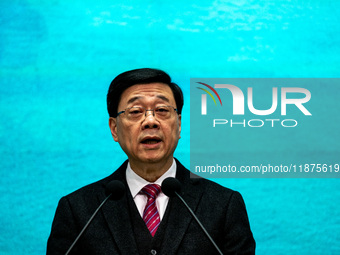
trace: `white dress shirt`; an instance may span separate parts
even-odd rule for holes
[[[142,188],[150,183],[135,173],[131,168],[128,162],[126,173],[126,180],[133,198],[141,217],[143,217],[143,213],[147,202],[147,196],[143,193],[141,191]],[[161,191],[157,197],[156,201],[156,205],[159,213],[160,218],[162,221],[169,199],[162,191]],[[161,186],[163,180],[169,177],[176,177],[176,163],[174,159],[170,168],[158,179],[152,184],[157,184]]]

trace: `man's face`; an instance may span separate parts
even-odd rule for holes
[[[110,118],[110,127],[112,135],[115,141],[118,142],[123,150],[127,155],[132,165],[137,166],[144,163],[162,163],[167,164],[172,161],[174,151],[180,138],[181,124],[181,116],[176,113],[173,109],[169,109],[173,112],[169,119],[160,120],[154,115],[152,111],[147,111],[146,116],[137,121],[128,119],[126,113],[121,114],[116,118]],[[123,111],[127,108],[134,107],[143,107],[148,110],[153,109],[158,106],[171,106],[177,108],[173,94],[169,86],[162,83],[152,83],[148,84],[140,84],[131,86],[122,93],[118,108],[118,112]]]

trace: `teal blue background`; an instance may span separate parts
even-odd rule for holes
[[[0,184],[0,254],[44,254],[47,240],[56,206],[60,197],[80,187],[110,174],[126,157],[110,136],[105,103],[106,92],[110,82],[120,72],[139,67],[154,67],[166,70],[182,88],[186,97],[182,120],[182,136],[175,156],[189,168],[190,114],[190,77],[285,77],[339,77],[340,55],[339,17],[340,3],[336,1],[296,0],[242,1],[238,0],[194,1],[131,1],[81,0],[69,1],[5,0],[0,2],[0,169],[1,173]],[[257,243],[257,254],[340,254],[340,202],[339,179],[216,179],[223,185],[240,191],[245,200],[253,233]],[[315,133],[314,142],[318,142],[322,129]],[[331,134],[337,130],[330,129]]]

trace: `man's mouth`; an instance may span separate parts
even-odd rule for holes
[[[155,144],[161,142],[161,139],[155,138],[146,138],[148,139],[144,139],[141,143],[146,144]]]

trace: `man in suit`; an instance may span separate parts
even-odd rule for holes
[[[183,95],[181,89],[161,70],[144,68],[128,71],[117,76],[111,83],[107,97],[107,103],[109,115],[109,125],[114,141],[118,142],[128,158],[113,174],[97,182],[84,187],[62,198],[58,205],[47,247],[47,254],[64,254],[98,206],[106,198],[105,187],[113,180],[119,180],[126,186],[126,192],[120,200],[109,199],[74,247],[71,254],[162,254],[166,255],[177,254],[189,255],[210,254],[218,254],[215,248],[181,202],[177,197],[168,198],[160,189],[163,180],[168,177],[175,177],[181,184],[181,195],[195,213],[223,254],[255,254],[255,243],[250,227],[243,199],[239,193],[202,178],[190,178],[190,173],[173,155],[179,139],[181,130],[181,112],[183,104]]]

